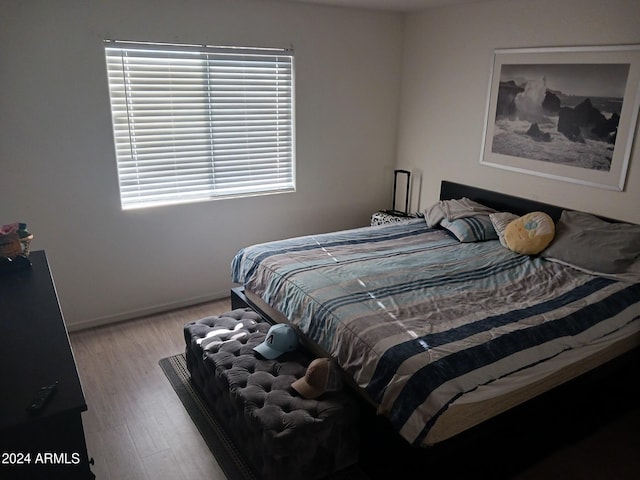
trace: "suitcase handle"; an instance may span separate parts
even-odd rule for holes
[[[392,211],[397,213],[396,206],[396,202],[397,182],[398,174],[407,174],[406,186],[406,190],[405,207],[404,214],[408,215],[409,194],[410,180],[411,173],[407,170],[400,169],[396,169],[394,172],[394,176],[393,199],[393,204]]]

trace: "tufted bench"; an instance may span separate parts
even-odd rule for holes
[[[187,366],[193,381],[203,394],[210,408],[223,423],[228,433],[252,465],[258,477],[264,480],[311,479],[322,478],[357,462],[359,451],[359,441],[356,429],[357,411],[356,401],[347,391],[327,392],[315,400],[303,399],[291,387],[291,383],[304,375],[311,358],[299,351],[284,354],[276,360],[261,359],[252,349],[264,340],[270,325],[249,309],[237,309],[219,316],[206,318],[184,325]]]

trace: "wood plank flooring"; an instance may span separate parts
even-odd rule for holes
[[[108,326],[72,333],[70,337],[88,406],[83,419],[89,454],[96,461],[93,470],[99,480],[226,480],[224,475],[158,365],[159,359],[184,351],[183,324],[210,315],[217,315],[231,309],[229,298],[223,300]],[[556,479],[595,479],[608,478],[620,480],[640,478],[640,408],[623,414],[591,435],[550,455],[517,476],[517,480]],[[398,465],[399,478],[403,477],[402,466]],[[478,472],[478,478],[488,478]]]
[[[122,323],[71,333],[70,338],[89,411],[82,413],[89,456],[94,458],[95,464],[92,468],[98,480],[164,480],[195,479],[222,480],[226,478],[158,365],[159,359],[184,351],[183,324],[193,320],[231,310],[229,298],[220,301]]]

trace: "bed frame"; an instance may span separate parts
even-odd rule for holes
[[[579,361],[578,367],[554,376],[551,382],[541,382],[516,393],[518,400],[514,405],[498,405],[496,409],[491,398],[470,411],[459,425],[452,426],[457,432],[446,431],[442,433],[442,438],[436,442],[447,441],[459,434],[482,424],[502,413],[511,410],[516,406],[531,400],[574,379],[631,351],[636,352],[632,354],[637,358],[639,339],[635,336],[620,343],[612,348],[608,348]],[[518,215],[522,215],[534,211],[542,211],[548,214],[557,222],[564,208],[557,206],[448,181],[442,181],[440,195],[440,200],[458,199],[465,197],[500,211],[507,211]],[[244,302],[272,323],[286,323],[287,319],[274,309],[262,303],[249,292],[244,292],[242,288],[237,288],[232,290],[232,300],[236,300],[236,307]],[[313,345],[303,341],[303,345],[313,353],[319,356],[324,354]],[[450,409],[453,413],[456,407],[452,405]]]

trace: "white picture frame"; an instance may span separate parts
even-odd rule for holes
[[[492,61],[480,163],[489,166],[559,180],[608,189],[623,191],[633,145],[640,102],[640,45],[615,45],[615,46],[496,49]]]

